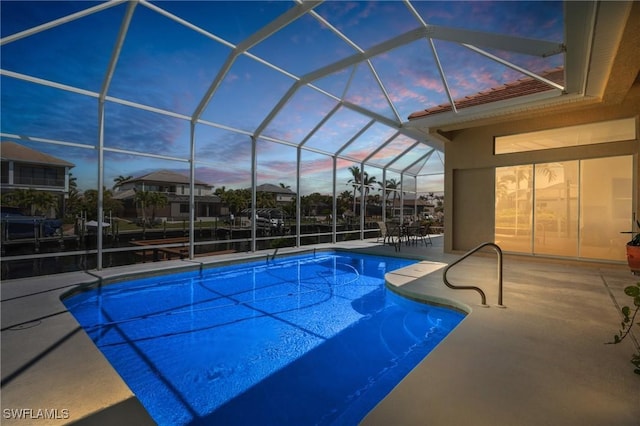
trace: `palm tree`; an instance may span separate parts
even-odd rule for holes
[[[226,192],[226,187],[224,186],[222,186],[215,189],[214,194],[222,199],[224,199],[224,195]]]
[[[248,207],[251,198],[251,194],[249,190],[245,189],[239,189],[237,190],[228,190],[221,194],[222,201],[229,207],[231,213],[236,214],[240,211]]]
[[[361,192],[362,176],[361,171],[359,167],[354,165],[348,168],[349,172],[352,174],[352,178],[348,180],[348,183],[351,183],[353,187],[353,211],[354,217],[356,212],[356,190],[360,188]]]
[[[70,188],[69,193],[67,199],[64,200],[64,215],[68,218],[72,218],[79,214],[81,210],[82,206],[81,207],[82,200],[79,191],[75,188]]]
[[[76,190],[77,190],[77,177],[73,176],[73,174],[71,173],[69,173],[69,191]]]
[[[162,193],[153,191],[149,193],[149,196],[147,201],[148,205],[152,207],[152,223],[155,223],[156,207],[165,207],[168,203],[168,199],[166,195]]]
[[[58,198],[52,194],[44,191],[38,191],[32,188],[26,189],[17,189],[7,194],[3,198],[3,204],[9,203],[25,211],[29,211],[29,215],[45,215],[52,209],[58,209]]]
[[[98,189],[91,189],[85,191],[82,196],[81,209],[87,212],[87,219],[98,220],[97,214],[98,196]],[[103,193],[103,212],[111,211],[118,215],[122,209],[122,201],[112,198],[112,191],[104,188]]]
[[[290,217],[294,217],[295,215],[297,198],[296,197],[292,197],[291,201],[285,205],[282,206],[283,211]],[[290,190],[291,186],[281,182],[280,185],[281,188]]]
[[[58,203],[59,199],[51,193],[43,191],[33,191],[35,192],[33,200],[32,211],[33,214],[42,215],[47,215],[54,208],[57,212],[58,207]]]
[[[24,212],[32,208],[35,190],[31,189],[17,189],[13,191],[2,196],[2,205],[9,205],[20,208]]]
[[[115,184],[114,182],[113,188],[115,188],[125,182],[133,178],[134,177],[130,175],[125,177],[125,176],[120,175],[114,179]]]
[[[312,203],[310,196],[306,195],[300,197],[301,207],[301,213],[302,217],[309,216],[310,216],[310,212]]]
[[[364,175],[363,184],[365,188],[365,198],[367,197],[369,193],[372,186],[376,183],[377,183],[377,180],[375,176],[369,176],[367,172],[364,172]]]
[[[348,191],[344,191],[338,195],[336,200],[337,206],[337,213],[338,215],[342,214],[349,209],[349,205],[351,202],[352,194]]]
[[[134,202],[139,203],[142,215],[142,220],[143,224],[146,224],[146,208],[150,205],[152,194],[148,191],[139,191],[134,188],[135,193]]]
[[[288,203],[282,206],[282,210],[285,212],[286,216],[290,218],[296,218],[297,198],[293,197],[291,201]]]
[[[386,210],[388,202],[388,197],[390,193],[390,189],[387,186],[389,182],[389,180],[385,181],[387,182],[378,182],[379,189],[382,191],[383,208]]]
[[[257,207],[264,208],[272,208],[276,206],[276,201],[274,195],[274,194],[266,192],[258,192],[256,201]]]
[[[400,183],[395,179],[387,179],[385,183],[379,182],[379,184],[384,191],[384,196],[385,208],[388,201],[389,194],[392,193],[393,195],[393,202],[392,207],[396,207],[395,206],[395,202],[397,195],[397,190]],[[393,216],[393,208],[392,209],[392,218]]]
[[[354,197],[353,204],[353,212],[355,217],[356,205],[356,191],[357,189],[361,195],[364,187],[364,192],[365,198],[369,195],[370,187],[375,184],[377,180],[375,176],[369,176],[367,172],[362,172],[358,166],[351,166],[348,170],[352,173],[352,178],[347,182],[352,184],[354,188],[353,197]]]
[[[62,217],[72,217],[78,212],[80,201],[79,193],[77,187],[77,177],[73,176],[73,174],[69,172],[68,194],[63,198],[62,203]]]

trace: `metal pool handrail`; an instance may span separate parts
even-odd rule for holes
[[[471,250],[454,262],[450,264],[444,269],[443,276],[444,284],[448,287],[455,290],[475,290],[480,294],[483,307],[489,307],[486,303],[486,296],[482,289],[476,286],[455,286],[450,283],[447,278],[447,274],[450,269],[465,259],[481,249],[488,246],[492,247],[496,252],[498,256],[498,283],[499,287],[498,300],[498,307],[504,307],[503,302],[503,258],[502,251],[498,245],[492,242],[485,242]]]

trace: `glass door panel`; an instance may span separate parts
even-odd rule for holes
[[[622,261],[626,260],[625,247],[626,243],[630,238],[628,234],[621,234],[621,231],[627,231],[631,229],[632,212],[632,185],[633,165],[631,156],[621,156],[586,160],[582,160],[580,177],[581,187],[580,209],[581,213],[580,228],[580,257],[595,259],[618,260]]]
[[[533,166],[528,164],[523,166],[496,167],[496,195],[495,218],[495,242],[505,251],[527,253],[531,253],[532,219],[532,176]]]
[[[535,164],[535,203],[534,226],[534,254],[540,254],[573,257],[578,256],[578,179],[579,161],[568,161],[540,164]]]

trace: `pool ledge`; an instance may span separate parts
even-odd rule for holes
[[[450,308],[460,311],[465,314],[470,314],[473,310],[472,306],[457,299],[462,294],[456,294],[454,298],[452,294],[445,294],[444,285],[442,282],[442,271],[447,265],[446,263],[426,261],[419,262],[386,274],[385,277],[386,286],[390,291],[412,300]],[[429,282],[428,286],[422,286],[419,290],[412,284],[418,279]]]

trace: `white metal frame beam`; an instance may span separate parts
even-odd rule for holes
[[[98,188],[97,211],[97,269],[102,270],[103,246],[103,222],[104,200],[104,137],[105,115],[105,99],[111,83],[116,67],[131,21],[137,2],[130,2],[123,18],[104,78],[98,102],[98,166],[97,175]]]
[[[429,38],[462,43],[466,43],[473,39],[474,45],[526,54],[534,56],[546,57],[564,52],[564,45],[557,43],[526,38],[509,36],[476,31],[449,28],[440,26],[428,25],[407,32],[378,44],[361,53],[355,54],[302,76],[303,81],[314,81],[353,65],[412,42],[424,38]]]
[[[292,22],[296,20],[321,3],[320,1],[309,1],[295,6],[253,34],[245,40],[237,45],[231,53],[222,68],[216,76],[212,83],[194,112],[192,118],[194,121],[200,118],[213,96],[215,92],[229,71],[231,67],[239,55],[245,53],[249,49]]]
[[[56,27],[67,23],[118,5],[128,1],[126,0],[112,0],[114,1],[104,2],[86,9],[43,24],[0,39],[0,46],[7,44]],[[132,0],[130,2],[134,4],[135,0]]]

